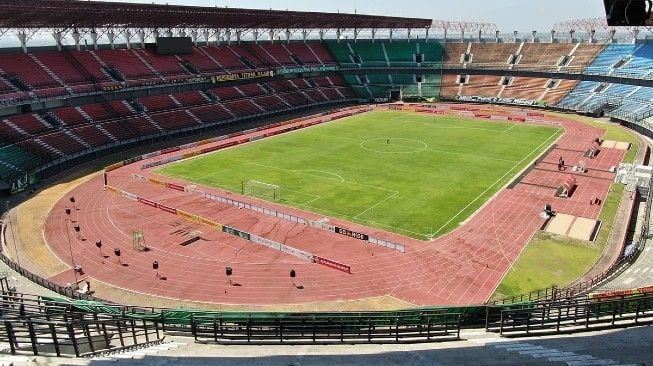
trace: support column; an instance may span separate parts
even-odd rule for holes
[[[637,41],[637,38],[640,32],[641,31],[637,28],[633,28],[631,31],[632,38],[632,42],[634,45]]]
[[[513,31],[513,39],[514,43],[517,43],[518,41],[518,31],[514,30],[516,31]]]
[[[242,31],[241,29],[237,29],[236,32],[236,40],[239,45],[241,43]]]
[[[464,43],[465,41],[465,30],[463,29],[461,29],[461,42]]]
[[[225,32],[225,39],[227,43],[227,45],[231,45],[231,29],[227,29]]]
[[[57,49],[60,51],[62,51],[61,37],[61,32],[57,31],[56,31],[52,33],[52,35],[56,43]]]
[[[444,28],[444,38],[443,40],[445,44],[447,42],[447,38],[448,30],[447,28]]]
[[[197,46],[198,44],[198,34],[197,30],[193,29],[191,32],[191,36],[194,46]]]
[[[555,30],[551,30],[550,33],[550,43],[554,43],[555,41],[555,36],[556,32]]]
[[[288,28],[285,32],[286,38],[286,43],[288,44],[290,43],[291,33],[289,29]]]
[[[536,39],[537,31],[533,30],[532,33],[531,43],[535,43],[536,41]]]
[[[78,31],[76,30],[74,30],[71,35],[74,41],[76,50],[79,51],[81,50],[80,45],[80,35]]]
[[[303,31],[302,29],[302,39],[305,44],[307,40],[308,31],[305,28]]]
[[[495,43],[498,43],[500,39],[500,32],[501,31],[497,30],[495,32]]]
[[[254,44],[257,45],[258,45],[258,30],[253,30]]]
[[[482,30],[479,30],[478,33],[477,41],[480,43],[482,40]]]
[[[324,30],[322,29],[320,29],[319,34],[320,41],[323,42],[324,40]]]
[[[268,33],[268,39],[273,45],[274,41],[274,32],[271,28]]]
[[[203,32],[203,36],[205,41],[205,46],[209,46],[209,40],[210,34],[208,30],[206,28]]]
[[[154,29],[152,32],[153,36],[156,42],[156,39],[160,37],[160,34],[158,29]]]
[[[126,43],[126,47],[127,49],[131,49],[131,44],[130,40],[131,36],[131,33],[129,29],[125,29],[124,31],[124,35]]]
[[[113,31],[109,31],[107,34],[107,37],[110,43],[110,45],[111,49],[115,49],[115,45],[114,43],[115,37],[115,33]]]
[[[610,39],[609,43],[615,43],[615,41],[616,29],[611,29],[609,33]]]
[[[216,45],[219,46],[220,46],[221,42],[223,39],[224,35],[222,33],[221,29],[217,28],[219,29],[216,29],[216,34],[215,32],[216,38]]]
[[[172,31],[173,30],[169,29],[164,33],[165,37],[172,37],[173,33],[172,35]]]
[[[337,29],[336,30],[336,38],[338,43],[340,43],[341,31],[339,28]]]
[[[144,29],[140,29],[138,32],[139,42],[140,40],[141,48],[144,49],[145,47],[145,31]]]
[[[425,42],[428,42],[429,36],[429,34],[430,28],[426,27],[428,28],[425,28]]]
[[[179,32],[179,36],[182,37],[186,37],[186,31],[185,29],[181,29]]]
[[[574,42],[574,38],[575,30],[570,30],[569,33],[569,43],[573,43]]]
[[[97,32],[93,29],[90,34],[91,35],[91,39],[93,44],[93,48],[96,52],[98,50],[98,46],[97,39],[98,41],[98,36]]]
[[[411,38],[411,30],[409,27],[407,30],[407,41],[409,42]]]
[[[390,29],[389,32],[389,42],[392,42],[393,41],[393,37],[394,29]]]
[[[18,38],[21,44],[21,47],[24,53],[27,53],[27,36],[25,32],[24,31],[20,31],[17,35]]]
[[[359,30],[358,29],[354,29],[354,43],[356,43],[358,38],[359,32]]]
[[[595,43],[595,36],[596,30],[590,30],[590,34],[589,43]]]

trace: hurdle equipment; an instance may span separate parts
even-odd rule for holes
[[[580,160],[577,165],[574,166],[573,169],[574,172],[583,173],[587,173],[586,162],[585,160]]]
[[[147,250],[147,247],[145,243],[144,234],[142,230],[137,229],[133,231],[133,237],[132,235],[133,243],[133,248],[138,252],[142,252]]]
[[[556,194],[556,197],[567,198],[571,197],[577,186],[577,181],[575,177],[571,175],[570,175],[565,178],[565,179],[561,186],[558,190]]]
[[[589,158],[592,159],[596,157],[599,154],[600,150],[600,144],[599,142],[595,140],[587,151],[586,151],[584,156]]]

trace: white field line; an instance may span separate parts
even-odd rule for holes
[[[541,144],[513,166],[509,171],[499,178],[491,185],[487,189],[482,192],[468,204],[464,207],[455,215],[435,232],[430,237],[434,237],[443,229],[459,216],[468,208],[478,200],[502,180],[507,176],[517,167],[528,158],[540,149],[541,149],[543,145],[547,144],[553,137],[557,135],[560,130],[558,129],[548,138]]]
[[[354,217],[354,218],[358,218],[362,215],[368,212],[381,204],[398,195],[399,192],[395,192],[395,193],[389,196],[375,204],[371,206],[365,210],[355,216]]]

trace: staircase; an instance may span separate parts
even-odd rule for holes
[[[247,97],[247,95],[239,88],[237,87],[239,86],[234,86],[234,89],[239,92],[242,96]]]
[[[260,45],[258,45],[258,48],[261,50],[271,58],[276,63],[280,66],[284,68],[285,68],[273,55]]]
[[[145,60],[139,52],[133,49],[131,49],[132,52],[149,70],[161,80],[165,80],[163,76],[149,63]]]
[[[386,48],[384,43],[381,43],[381,45],[384,56],[387,66],[388,67],[390,67],[390,63]]]
[[[36,114],[35,115],[35,119],[42,123],[46,128],[51,129],[53,128],[53,126],[43,118],[43,116]]]
[[[317,54],[312,48],[310,45],[310,43],[306,43],[307,48],[308,48],[313,56],[317,59],[320,64],[324,65],[324,63]]]
[[[66,155],[63,152],[44,142],[37,138],[37,139],[32,140],[34,141],[39,145],[41,146],[52,153],[56,155],[62,156]]]
[[[161,131],[165,130],[153,120],[149,115],[145,114],[143,114],[143,117],[160,131]]]
[[[275,94],[275,97],[286,105],[288,106],[292,106],[292,105],[280,96],[277,94]]]
[[[59,84],[64,87],[67,92],[69,93],[73,93],[73,90],[50,69],[37,58],[34,54],[28,53],[28,56],[37,64],[51,77]]]
[[[178,99],[174,97],[174,95],[170,94],[172,95],[169,95],[170,98],[175,104],[176,105],[180,107],[183,107],[183,105]]]
[[[101,71],[108,79],[116,81],[124,81],[124,75],[122,80],[116,78],[107,71],[110,67],[93,51],[88,51],[92,56],[102,67],[101,66]]]
[[[26,136],[30,136],[30,134],[25,131],[10,121],[6,119],[4,119],[1,121],[5,123],[20,134]]]
[[[200,47],[196,48],[201,51],[205,56],[211,60],[216,64],[222,69],[225,69],[223,65],[216,59],[211,55],[204,50],[204,49]]]
[[[94,122],[93,118],[84,111],[81,107],[77,106],[74,108],[82,115],[87,122],[92,123]]]
[[[91,145],[78,136],[74,134],[70,131],[66,129],[63,129],[64,134],[65,134],[73,139],[82,145],[87,148],[91,148]]]
[[[198,124],[203,124],[203,123],[197,116],[193,114],[190,110],[186,109],[185,112],[188,115]]]
[[[101,125],[100,124],[96,124],[95,127],[105,135],[113,141],[115,142],[120,141],[108,131]]]
[[[267,112],[266,111],[263,107],[258,104],[257,104],[255,100],[251,99],[250,102],[257,107],[263,112]]]

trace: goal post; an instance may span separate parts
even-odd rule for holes
[[[281,190],[280,186],[263,182],[252,180],[243,180],[242,185],[241,192],[243,195],[256,197],[265,199],[270,200],[274,202],[279,202],[281,199]]]

